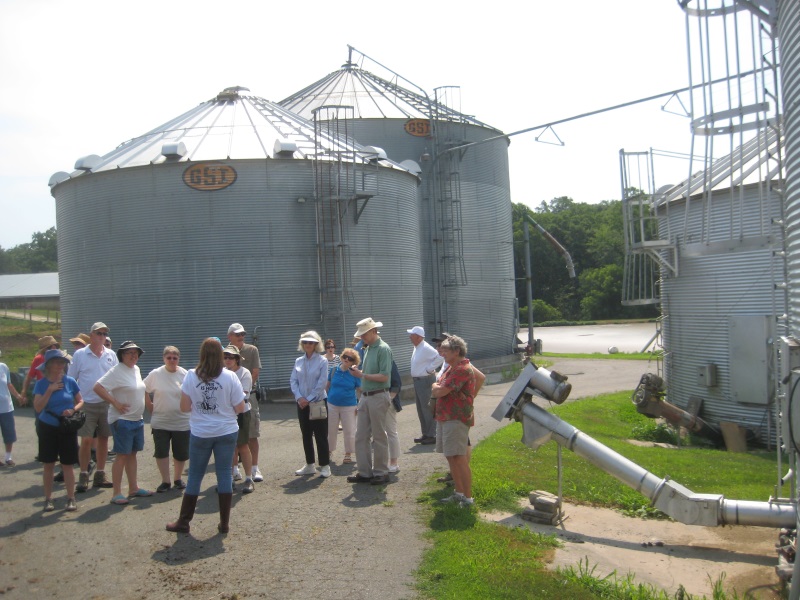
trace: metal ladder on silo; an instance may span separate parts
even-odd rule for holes
[[[678,276],[678,260],[676,244],[671,240],[668,219],[664,221],[667,228],[662,240],[655,211],[654,179],[652,151],[642,152],[627,152],[620,149],[620,163],[622,182],[623,227],[625,248],[622,295],[621,303],[625,306],[657,305],[661,302],[660,289],[661,278],[666,275]]]
[[[321,321],[324,336],[347,339],[345,316],[354,306],[351,272],[351,258],[348,229],[345,217],[349,203],[356,198],[357,177],[355,172],[356,148],[350,136],[350,126],[355,111],[352,106],[322,106],[314,111],[314,127],[315,149],[313,159],[315,191],[314,195],[316,218]]]
[[[463,286],[467,285],[467,276],[464,258],[460,168],[462,151],[453,148],[466,143],[463,122],[454,122],[448,102],[450,102],[456,88],[447,87],[435,89],[435,101],[432,108],[432,132],[437,164],[434,175],[436,179],[434,185],[434,204],[437,215],[437,228],[439,232],[439,258],[442,266],[441,283],[442,287]]]

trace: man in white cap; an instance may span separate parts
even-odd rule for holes
[[[112,484],[107,478],[104,470],[108,454],[108,440],[111,432],[108,420],[108,404],[93,391],[94,386],[102,376],[118,363],[117,354],[112,350],[104,346],[109,333],[109,328],[104,322],[95,322],[91,328],[89,345],[76,351],[68,370],[68,375],[76,380],[83,396],[86,421],[78,433],[81,438],[79,453],[80,475],[76,491],[82,493],[87,491],[89,484],[89,465],[94,435],[97,434],[97,447],[96,451],[97,465],[93,483],[93,488],[112,488]]]
[[[376,485],[388,483],[389,463],[388,440],[386,429],[386,416],[391,403],[389,390],[393,359],[391,348],[378,336],[378,330],[383,324],[367,317],[356,324],[358,328],[353,337],[362,339],[364,350],[362,369],[352,366],[350,370],[351,374],[361,379],[361,397],[358,407],[357,425],[355,439],[357,466],[357,474],[346,479],[351,483],[369,483]]]
[[[261,365],[259,349],[254,345],[245,343],[244,340],[247,333],[244,327],[239,323],[232,323],[228,329],[228,337],[229,343],[237,348],[243,364],[250,372],[252,377],[252,390],[244,390],[250,394],[246,400],[250,405],[249,438],[248,445],[252,458],[252,467],[250,473],[245,473],[245,478],[251,477],[254,482],[263,482],[263,476],[258,466],[260,427],[260,414],[258,398],[256,392]],[[238,469],[238,464],[234,469],[234,479],[239,480],[236,476]]]
[[[431,389],[434,382],[436,369],[442,365],[444,359],[425,339],[425,332],[422,326],[415,326],[407,331],[414,348],[412,353],[410,369],[413,380],[418,416],[421,428],[421,436],[414,439],[415,443],[424,444],[435,444],[436,423],[429,407],[429,401],[431,397]]]

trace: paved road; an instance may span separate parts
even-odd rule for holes
[[[207,475],[190,536],[166,533],[163,525],[177,516],[181,498],[175,491],[138,500],[123,508],[109,505],[110,489],[78,495],[79,512],[63,513],[64,493],[59,485],[54,494],[57,511],[42,514],[41,465],[32,461],[35,451],[32,411],[18,410],[16,418],[19,441],[13,448],[18,467],[0,470],[0,554],[0,586],[5,598],[53,597],[134,598],[167,597],[207,598],[230,597],[365,599],[393,600],[414,597],[413,575],[428,544],[424,537],[427,527],[417,501],[432,473],[445,471],[445,460],[428,446],[415,446],[411,439],[419,434],[415,407],[408,403],[397,418],[404,452],[395,482],[385,487],[347,484],[345,476],[353,472],[352,466],[340,464],[342,453],[334,455],[333,477],[328,479],[297,477],[292,474],[304,462],[295,406],[283,404],[262,405],[262,466],[266,479],[250,496],[235,495],[230,534],[225,538],[216,534],[217,510],[213,475]],[[610,391],[633,389],[646,364],[640,361],[559,360],[551,367],[569,376],[575,398]],[[511,383],[486,386],[476,401],[476,423],[472,438],[479,441],[503,425],[489,417]],[[159,483],[149,435],[139,461],[140,485],[153,488]]]
[[[543,352],[562,353],[607,353],[610,346],[616,346],[619,352],[642,352],[650,343],[656,331],[656,323],[629,323],[621,324],[587,325],[563,327],[540,327],[534,329],[534,338],[542,340]],[[528,340],[528,329],[520,329],[518,336],[524,345]]]

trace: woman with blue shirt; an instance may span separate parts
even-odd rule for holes
[[[338,423],[341,419],[345,453],[342,463],[349,464],[353,462],[352,456],[355,451],[356,409],[358,403],[356,391],[361,385],[361,380],[350,373],[350,368],[360,364],[360,357],[357,351],[351,348],[347,348],[340,354],[341,364],[330,373],[327,402],[328,402],[328,443],[331,454],[337,448]]]
[[[315,331],[307,331],[301,335],[298,346],[298,351],[302,351],[303,355],[296,359],[290,379],[290,386],[297,403],[298,418],[302,435],[306,462],[304,467],[295,471],[296,475],[311,475],[316,474],[314,446],[316,440],[321,476],[326,478],[330,476],[328,437],[328,418],[310,420],[310,407],[312,403],[325,402],[328,371],[328,360],[322,355],[324,351],[321,336]]]
[[[43,480],[45,496],[44,511],[53,511],[55,507],[51,498],[52,493],[55,462],[59,458],[62,468],[67,495],[66,511],[77,511],[75,496],[75,478],[73,465],[78,462],[78,451],[77,432],[66,432],[60,428],[60,417],[72,415],[83,406],[83,400],[76,380],[66,375],[67,364],[71,361],[58,349],[50,349],[45,353],[43,362],[38,368],[45,376],[34,385],[34,408],[38,415],[39,425],[37,429],[40,460],[43,464]]]

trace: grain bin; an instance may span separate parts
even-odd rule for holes
[[[514,283],[510,188],[508,168],[508,139],[498,130],[460,112],[457,90],[440,87],[432,97],[421,90],[416,92],[380,77],[349,61],[338,70],[281,101],[279,105],[310,119],[314,110],[327,105],[354,106],[353,137],[362,144],[374,144],[384,149],[388,157],[419,172],[424,183],[419,188],[419,220],[410,239],[416,240],[421,249],[425,319],[423,324],[429,334],[446,330],[462,335],[468,342],[470,357],[477,358],[508,355],[516,348],[517,314]],[[494,141],[464,150],[452,150],[457,146],[497,137]]]
[[[419,245],[409,242],[406,228],[386,224],[418,223],[417,176],[378,155],[374,149],[364,149],[260,97],[243,95],[245,88],[228,88],[212,99],[103,155],[79,158],[72,173],[58,172],[50,180],[58,227],[59,278],[64,331],[82,331],[99,319],[108,324],[115,343],[132,338],[147,351],[140,362],[144,372],[160,363],[161,349],[169,343],[182,348],[184,366],[193,366],[202,338],[215,335],[225,340],[228,324],[239,322],[257,336],[262,358],[261,384],[274,388],[286,388],[300,332],[312,328],[344,345],[360,319],[370,315],[385,323],[385,338],[392,346],[406,345],[405,326],[423,319]],[[325,261],[324,252],[333,252],[335,268]]]

